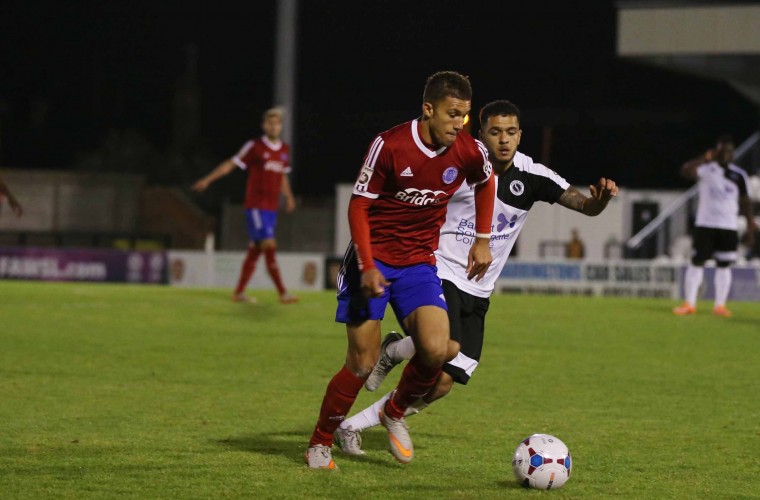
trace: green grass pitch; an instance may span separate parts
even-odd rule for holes
[[[662,300],[494,295],[481,364],[467,388],[456,386],[450,395],[408,421],[417,452],[411,465],[399,465],[388,452],[384,428],[364,432],[365,458],[334,455],[340,471],[311,471],[304,467],[303,456],[328,380],[340,367],[345,353],[345,329],[334,321],[334,293],[302,293],[300,305],[280,306],[271,292],[261,292],[258,306],[231,303],[229,290],[192,290],[163,287],[36,283],[0,281],[0,498],[224,498],[453,499],[530,498],[548,494],[555,498],[760,498],[760,307],[752,303],[730,303],[735,315],[729,319],[713,317],[706,301],[696,317],[675,317],[669,312],[675,302]],[[520,439],[537,432],[554,434],[566,442],[573,456],[574,474],[562,489],[550,492],[524,490],[513,481],[510,459]],[[376,394],[362,391],[353,410],[361,409],[392,388],[399,374],[396,370]],[[389,312],[384,331],[398,326]]]

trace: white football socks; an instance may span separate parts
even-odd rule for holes
[[[379,413],[393,392],[392,390],[370,406],[353,416],[342,421],[340,427],[344,429],[350,428],[354,431],[362,431],[368,428],[380,425]],[[429,404],[425,402],[420,398],[407,408],[404,417],[416,414],[426,408]]]
[[[703,279],[704,269],[699,266],[689,265],[686,270],[684,280],[684,293],[686,302],[693,307],[696,307],[696,304],[698,291]]]
[[[724,268],[716,268],[714,277],[715,291],[715,307],[725,306],[730,290],[732,278],[731,270],[728,266]]]
[[[370,406],[366,408],[362,411],[351,417],[343,420],[340,425],[341,428],[346,429],[350,427],[354,431],[362,431],[368,428],[376,426],[380,424],[379,413],[392,393],[392,390]]]
[[[412,337],[407,336],[399,341],[389,344],[386,350],[387,353],[393,360],[398,362],[411,359],[414,355],[416,351],[414,345]]]

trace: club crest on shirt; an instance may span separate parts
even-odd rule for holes
[[[516,196],[520,196],[524,191],[524,185],[521,181],[517,180],[515,180],[511,182],[509,187],[511,192]]]
[[[452,166],[445,169],[442,175],[442,179],[445,184],[450,184],[455,181],[458,176],[458,169]]]

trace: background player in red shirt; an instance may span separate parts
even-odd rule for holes
[[[264,133],[260,138],[248,141],[234,157],[226,160],[192,186],[193,191],[203,192],[213,182],[229,174],[237,167],[248,171],[245,203],[247,227],[249,236],[249,246],[233,296],[233,301],[255,303],[255,298],[244,295],[244,290],[255,270],[257,260],[263,251],[267,270],[280,295],[280,302],[287,304],[298,302],[298,298],[289,294],[282,281],[276,259],[276,243],[274,235],[278,207],[281,192],[285,198],[285,210],[289,213],[295,209],[295,202],[287,175],[291,171],[289,146],[281,140],[282,124],[282,110],[273,107],[264,113],[261,127]]]
[[[433,74],[428,78],[423,95],[422,117],[399,125],[378,135],[370,146],[355,184],[348,212],[352,243],[346,253],[338,279],[338,305],[335,321],[347,324],[348,347],[344,365],[328,384],[317,422],[306,453],[307,465],[312,468],[336,468],[331,453],[335,430],[350,409],[379,356],[382,317],[389,302],[403,328],[414,340],[416,353],[405,368],[398,386],[381,411],[380,420],[388,432],[391,452],[398,461],[406,464],[413,458],[413,447],[404,419],[405,409],[434,386],[447,355],[449,325],[441,282],[436,273],[434,252],[437,248],[440,228],[445,219],[448,200],[465,180],[475,187],[476,237],[468,256],[467,277],[481,279],[491,262],[489,246],[494,199],[494,184],[485,146],[463,131],[465,118],[471,109],[472,90],[468,78],[451,70]]]

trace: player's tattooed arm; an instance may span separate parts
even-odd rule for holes
[[[559,198],[558,203],[562,206],[578,212],[583,213],[583,207],[587,197],[585,196],[572,186],[569,186]]]
[[[571,186],[567,188],[558,201],[561,205],[589,216],[595,216],[601,213],[605,209],[611,198],[617,195],[618,191],[617,185],[613,180],[605,178],[600,178],[596,185],[589,185],[590,197],[585,196]]]

